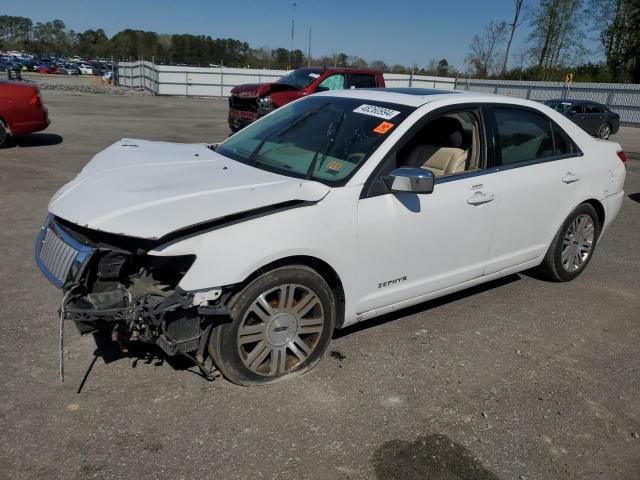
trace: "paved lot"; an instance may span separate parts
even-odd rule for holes
[[[93,154],[122,137],[198,142],[214,141],[226,137],[225,101],[213,100],[104,95],[46,90],[45,97],[53,122],[46,132],[21,139],[16,147],[0,150],[0,306],[0,478],[24,479],[279,478],[347,479],[638,479],[640,468],[640,161],[629,162],[625,202],[618,219],[599,245],[591,266],[576,282],[555,285],[520,274],[337,333],[328,355],[312,373],[296,380],[260,388],[241,388],[220,379],[210,383],[189,371],[189,363],[153,358],[154,350],[139,349],[126,358],[69,329],[66,351],[67,382],[57,383],[57,310],[61,294],[40,275],[32,261],[33,238],[46,212],[47,201],[58,187],[73,177]],[[624,129],[620,138],[638,151],[638,130]]]

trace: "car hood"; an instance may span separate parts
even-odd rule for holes
[[[269,83],[256,83],[252,84],[244,84],[236,86],[231,90],[231,94],[241,98],[251,98],[261,96],[268,92],[269,92],[271,84]]]
[[[111,233],[155,240],[177,230],[240,213],[293,201],[318,202],[329,192],[329,187],[318,182],[292,178],[258,169],[217,154],[204,144],[183,144],[123,139],[96,155],[74,179],[59,190],[49,202],[49,211],[54,215],[81,226]]]
[[[279,92],[292,91],[299,91],[296,87],[283,83],[279,83],[259,83],[238,85],[231,90],[231,94],[240,98],[249,98],[262,97],[268,94],[271,94]]]

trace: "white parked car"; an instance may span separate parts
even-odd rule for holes
[[[93,66],[88,64],[82,64],[80,65],[79,66],[79,70],[81,74],[86,75],[94,75],[95,70]]]
[[[124,139],[104,150],[50,200],[48,217],[36,241],[36,261],[48,278],[65,292],[63,314],[83,331],[107,329],[121,343],[136,340],[156,343],[169,355],[188,354],[207,372],[214,365],[231,381],[246,385],[265,383],[308,371],[321,357],[336,329],[536,266],[553,281],[571,281],[585,269],[600,238],[616,216],[622,202],[626,160],[619,144],[592,138],[566,117],[542,104],[505,97],[421,89],[341,90],[309,96],[283,107],[215,146]]]

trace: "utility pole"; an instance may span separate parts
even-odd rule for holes
[[[297,6],[297,2],[292,0],[291,4],[292,8],[291,30],[291,46],[289,58],[289,67],[292,68],[293,53],[294,47],[295,15],[295,7]]]
[[[309,67],[311,63],[311,42],[312,28],[310,25],[309,29],[308,40],[308,46],[307,57],[308,61],[307,62],[307,66]]]

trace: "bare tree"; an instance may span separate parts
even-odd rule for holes
[[[532,29],[529,39],[531,46],[531,51],[536,60],[538,79],[547,80],[555,70],[562,66],[574,63],[584,57],[585,49],[583,45],[584,33],[582,28],[583,18],[580,14],[582,0],[540,0],[539,5],[532,18]]]
[[[495,71],[499,58],[499,47],[505,42],[508,25],[505,21],[497,22],[492,20],[486,27],[482,35],[474,35],[466,61],[474,70],[476,75],[480,77],[486,77],[490,73]]]
[[[515,0],[515,10],[513,22],[509,25],[511,29],[509,39],[507,43],[506,49],[503,62],[501,73],[504,77],[507,69],[508,60],[512,42],[516,29],[519,25],[519,20],[524,0]]]

